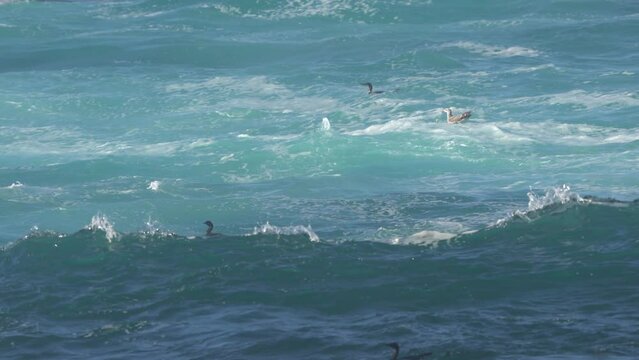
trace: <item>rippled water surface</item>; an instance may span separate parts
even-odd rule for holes
[[[7,358],[87,359],[143,358],[178,359],[390,359],[393,352],[385,343],[399,342],[402,356],[432,351],[434,359],[635,359],[638,355],[639,266],[639,108],[639,4],[629,0],[541,1],[359,1],[355,0],[237,1],[172,0],[88,1],[0,1],[0,354]],[[447,125],[443,108],[473,113],[464,124]],[[215,222],[215,237],[205,236],[207,218]],[[367,81],[383,93],[368,95]]]

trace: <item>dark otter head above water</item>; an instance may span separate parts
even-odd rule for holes
[[[392,360],[396,360],[398,358],[399,352],[399,344],[394,342],[394,343],[385,344],[388,346],[394,349],[395,351],[393,355]]]
[[[368,93],[369,94],[380,94],[384,92],[385,91],[373,91],[373,87],[372,83],[368,82],[364,82],[366,83],[361,83],[361,85],[363,85],[367,86],[369,90]]]
[[[214,227],[214,224],[209,220],[205,221],[204,224],[208,226],[208,228],[206,232],[206,235],[209,236],[215,235],[212,231]]]
[[[394,353],[391,359],[391,360],[395,360],[399,359],[399,357],[400,347],[398,343],[394,342],[393,343],[385,344],[390,347],[394,350]],[[433,354],[431,352],[427,352],[421,354],[401,357],[403,358],[401,359],[411,360],[415,360],[422,359],[431,355]]]

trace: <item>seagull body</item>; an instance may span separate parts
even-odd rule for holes
[[[465,112],[460,115],[453,115],[452,110],[448,108],[441,110],[447,114],[447,122],[452,124],[461,122],[471,117],[471,111],[469,111]]]

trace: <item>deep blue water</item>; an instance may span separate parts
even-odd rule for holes
[[[354,0],[240,1],[0,1],[0,357],[12,359],[156,358],[161,359],[391,359],[390,341],[400,343],[403,355],[431,351],[436,359],[631,359],[639,357],[639,124],[639,2],[626,0],[457,1],[358,1]],[[443,108],[473,112],[466,123],[447,125]],[[207,218],[221,235],[205,237]],[[365,81],[384,93],[368,95]]]

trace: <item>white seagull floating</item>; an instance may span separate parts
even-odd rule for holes
[[[453,115],[452,110],[449,108],[448,108],[441,110],[447,114],[447,122],[452,124],[461,122],[471,117],[471,111],[469,111],[465,112],[460,115]]]

